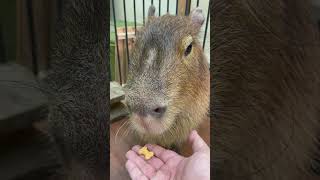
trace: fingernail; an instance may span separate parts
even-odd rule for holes
[[[128,151],[125,155],[127,159],[129,156],[129,152],[131,151]]]
[[[154,146],[151,144],[146,144],[145,146],[149,148],[152,148]]]
[[[196,130],[192,130],[191,134],[194,133],[194,134],[198,134]]]

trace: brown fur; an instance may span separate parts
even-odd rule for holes
[[[319,86],[320,70],[319,46],[317,31],[310,18],[309,5],[307,1],[293,0],[275,0],[271,1],[259,0],[216,0],[211,3],[213,38],[211,46],[213,59],[212,88],[213,94],[211,98],[213,125],[212,151],[213,163],[213,179],[220,180],[244,179],[249,180],[305,180],[320,179],[310,170],[317,151],[317,136],[320,131],[319,124],[320,92]]]
[[[206,117],[209,104],[209,65],[202,51],[202,47],[198,41],[197,36],[200,28],[197,24],[193,24],[190,17],[165,15],[161,17],[156,17],[152,16],[153,12],[148,19],[146,26],[138,33],[136,42],[132,52],[131,59],[129,81],[126,86],[126,100],[129,105],[141,108],[141,106],[149,106],[160,101],[155,99],[162,96],[161,103],[169,103],[164,119],[154,119],[152,123],[162,123],[168,129],[160,134],[142,133],[136,130],[138,127],[134,115],[130,121],[134,130],[137,134],[142,143],[155,143],[169,148],[173,146],[180,146],[187,138],[192,129],[196,129],[202,121]],[[193,48],[190,56],[184,57],[185,48],[183,42],[186,37],[191,35],[194,40]],[[157,55],[156,59],[148,70],[146,64],[148,52],[152,48],[156,49]],[[137,104],[143,101],[142,105]]]

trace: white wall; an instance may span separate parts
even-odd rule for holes
[[[119,20],[124,20],[124,13],[123,0],[114,0],[115,4],[114,3],[115,9],[116,19]],[[135,22],[134,21],[134,11],[133,0],[127,0],[125,1],[126,5],[126,11],[127,21]],[[137,23],[143,23],[143,0],[136,0],[136,17]],[[209,18],[208,28],[206,38],[205,49],[205,53],[207,56],[209,63],[210,61],[210,46],[210,20]],[[209,2],[209,0],[199,0],[199,7],[202,8],[205,17],[207,18],[207,14]],[[171,14],[175,14],[176,12],[176,0],[169,0],[169,13]],[[167,13],[167,0],[161,0],[161,15],[163,15]],[[110,30],[114,32],[113,22],[112,1],[110,0],[110,17],[111,25]],[[146,18],[148,11],[148,9],[151,4],[151,0],[145,0],[145,18]],[[201,44],[203,40],[203,39],[206,21],[202,27],[199,37]],[[159,0],[154,0],[153,3],[156,9],[156,14],[158,17],[159,13]],[[196,6],[197,0],[191,0],[191,10],[195,8]]]

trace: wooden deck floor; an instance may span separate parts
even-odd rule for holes
[[[127,121],[127,119],[122,119],[122,120],[112,123],[110,127],[110,179],[113,180],[128,180],[130,179],[128,174],[125,168],[125,161],[126,163],[125,153],[134,145],[135,145],[132,139],[130,138],[133,136],[128,135],[124,136],[124,128],[121,128],[119,132],[118,131],[117,141],[115,141],[115,137],[118,130],[121,126],[121,125]],[[208,117],[201,125],[198,131],[200,135],[206,142],[208,145],[210,142],[210,122]],[[191,148],[192,147],[187,144],[186,143],[183,147],[182,151],[182,155],[187,156],[189,156],[192,152]]]

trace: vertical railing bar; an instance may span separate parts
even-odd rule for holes
[[[199,0],[197,0],[197,7],[199,7]]]
[[[30,28],[29,28],[31,40],[31,51],[32,57],[33,73],[36,75],[38,75],[38,66],[37,62],[36,47],[35,39],[34,34],[34,29],[33,14],[32,10],[31,1],[29,0],[27,2],[28,16]]]
[[[123,0],[124,15],[125,24],[125,28],[126,42],[126,50],[127,54],[128,64],[130,64],[129,53],[128,39],[127,24],[126,10],[126,6],[125,1],[127,0]]]
[[[189,13],[189,0],[186,0],[185,14],[187,17]]]
[[[55,6],[56,4],[56,8],[57,18],[59,22],[62,18],[62,13],[63,7],[62,0],[57,0]],[[51,65],[51,58],[48,58],[47,67],[47,69],[50,69]],[[51,37],[50,41],[52,39]]]
[[[134,0],[134,20],[135,32],[135,36],[136,34],[136,8],[135,4],[136,6],[136,1]]]
[[[169,13],[169,0],[167,0],[167,13]]]
[[[112,75],[111,68],[114,68],[112,67],[111,66],[111,58],[109,55],[109,60],[107,61],[108,63],[107,70],[108,68],[109,76],[109,82],[113,81],[112,80]],[[110,35],[108,39],[107,35],[105,38],[106,38],[106,42],[110,42]],[[109,48],[109,54],[111,50],[111,49],[110,45]],[[115,75],[115,72],[114,73]]]
[[[117,55],[118,65],[119,71],[120,85],[122,85],[121,69],[120,60],[119,54],[118,39],[117,31],[116,22],[116,17],[115,13],[114,0],[112,0],[112,5],[113,15],[114,23],[115,31],[116,41]]]
[[[143,0],[143,25],[145,25],[145,0]]]
[[[111,53],[110,40],[110,34],[109,32],[109,37],[107,34],[105,37],[105,41],[107,46],[106,51],[109,52],[104,55],[106,55],[107,69],[109,70],[107,70],[109,74],[109,77],[108,78],[110,83],[112,80],[111,64],[110,51]],[[110,16],[108,16],[107,21],[109,21],[109,27],[108,27],[109,29],[108,30],[110,31],[110,24],[111,24],[110,20],[111,20]],[[110,9],[110,2],[109,0],[107,7],[109,7],[109,11]],[[115,75],[115,72],[114,73]]]
[[[161,0],[159,0],[159,16],[161,16]]]
[[[176,15],[178,15],[178,0],[176,0]]]
[[[206,24],[205,29],[203,43],[203,50],[205,48],[205,44],[207,32],[208,25],[209,19],[210,18],[209,15],[210,9],[206,10],[208,11],[207,14]]]
[[[62,17],[62,4],[61,0],[58,0],[57,3],[57,9],[58,13],[57,13],[59,21]]]
[[[3,33],[4,34],[2,30],[2,26],[0,23],[0,63],[4,63],[8,61],[6,57],[6,51],[4,43],[4,37]]]

